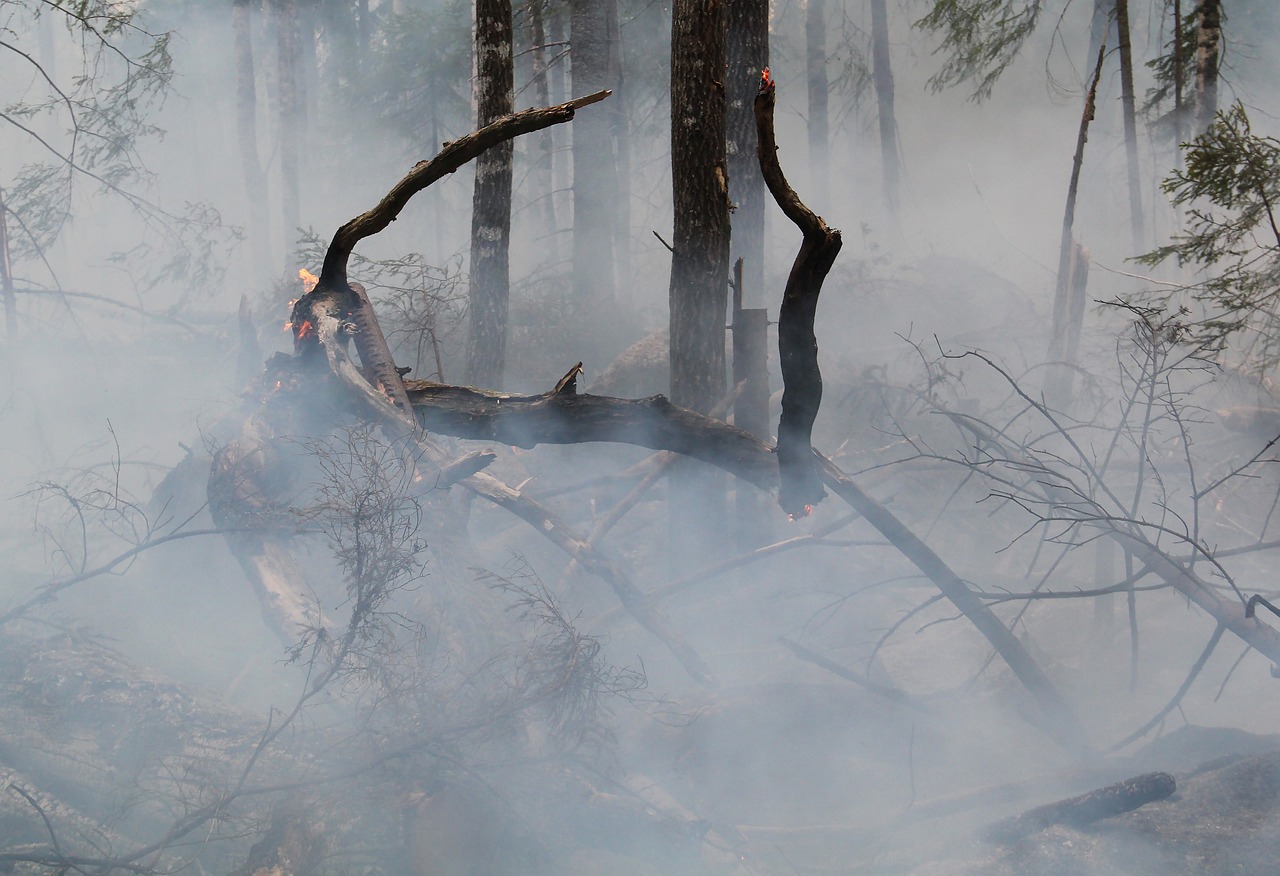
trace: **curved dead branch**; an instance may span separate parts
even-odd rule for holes
[[[767,187],[784,214],[802,231],[803,240],[787,280],[780,309],[778,326],[780,365],[784,385],[776,448],[780,484],[778,503],[789,515],[804,516],[825,496],[812,453],[812,430],[822,399],[822,382],[814,324],[821,287],[842,245],[841,233],[831,228],[801,201],[787,182],[778,160],[774,128],[775,85],[766,67],[754,105],[760,167]]]

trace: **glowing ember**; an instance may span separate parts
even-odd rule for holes
[[[305,339],[308,335],[314,332],[314,325],[308,320],[302,323],[296,330],[296,338],[299,340]]]
[[[762,71],[760,89],[762,91],[775,87],[776,83],[774,79],[771,76],[769,67],[765,67]]]
[[[789,521],[793,522],[810,516],[813,510],[813,506],[807,503],[804,507],[803,512],[797,513],[789,513],[788,516]]]
[[[302,282],[304,287],[304,293],[309,293],[314,290],[319,281],[318,277],[304,268],[299,270],[298,275]]]

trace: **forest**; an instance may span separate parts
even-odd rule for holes
[[[1280,519],[1280,52],[1280,5],[1257,0],[0,0],[0,546],[0,872],[23,874],[805,876],[828,873],[921,876],[1267,873],[1280,854]]]

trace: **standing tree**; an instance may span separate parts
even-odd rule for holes
[[[468,379],[475,386],[499,386],[503,382],[509,298],[509,252],[511,213],[513,141],[506,140],[477,157],[472,210],[471,243],[470,336],[468,350]],[[476,0],[475,17],[477,129],[483,127],[514,110],[512,45],[513,35],[511,0]]]
[[[726,120],[726,150],[730,196],[734,206],[731,243],[733,260],[743,259],[743,289],[739,290],[745,302],[759,300],[763,292],[764,221],[765,189],[755,152],[755,123],[752,109],[757,79],[769,63],[769,10],[767,0],[738,0],[729,4],[727,45]]]

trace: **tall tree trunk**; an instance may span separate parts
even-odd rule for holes
[[[286,267],[291,258],[301,220],[299,154],[299,144],[305,137],[302,123],[298,49],[298,17],[296,0],[274,0],[276,19],[278,82],[279,98],[279,146],[282,192],[282,217]]]
[[[806,16],[806,38],[808,113],[808,135],[811,182],[816,193],[820,195],[827,191],[828,181],[829,129],[828,124],[828,103],[829,83],[826,67],[826,37],[825,0],[808,0]]]
[[[572,130],[573,187],[573,236],[572,299],[591,331],[590,337],[599,338],[598,326],[612,309],[615,292],[613,237],[614,231],[614,198],[617,187],[609,112],[583,114],[574,119]],[[581,96],[610,87],[609,6],[617,0],[570,0],[570,28],[573,94]],[[603,359],[608,345],[597,342],[585,344],[586,360]],[[595,367],[602,368],[607,363],[599,362]]]
[[[1128,0],[1115,0],[1115,8],[1121,69],[1123,122],[1125,135],[1130,207],[1130,218],[1133,252],[1146,251],[1140,171],[1139,165],[1137,139],[1136,114],[1130,34]]]
[[[468,374],[471,384],[478,387],[498,387],[503,383],[509,299],[509,249],[511,214],[513,141],[508,140],[485,151],[476,160],[471,236],[470,282],[470,307],[471,325]],[[514,110],[513,33],[511,0],[476,0],[476,78],[477,129]]]
[[[8,222],[3,190],[0,190],[0,293],[2,293],[7,339],[9,347],[9,356],[13,356],[13,348],[16,340],[17,326],[16,301],[12,273],[12,267],[7,226]],[[10,372],[14,370],[10,362]]]
[[[742,259],[742,287],[739,291],[745,306],[764,301],[765,188],[756,156],[753,102],[763,70],[769,65],[769,5],[767,0],[735,0],[729,4],[727,45],[726,120],[726,149],[730,196],[735,205],[731,233],[732,260]]]
[[[730,207],[725,149],[725,85],[727,6],[725,0],[676,0],[673,11],[671,65],[671,147],[674,216],[669,301],[671,398],[674,403],[706,414],[724,394],[726,371],[725,352],[729,267]],[[698,468],[696,463],[682,459],[669,477],[671,560],[677,569],[708,548],[705,539],[726,540],[724,480]]]
[[[253,271],[256,278],[265,278],[272,273],[270,247],[270,221],[267,200],[264,195],[267,189],[266,176],[262,168],[258,151],[256,77],[252,40],[251,0],[233,0],[232,19],[236,88],[237,133],[242,173],[246,189],[249,211],[249,236]]]
[[[1196,134],[1203,133],[1212,122],[1218,107],[1217,93],[1221,50],[1221,0],[1201,0],[1197,6],[1196,109]]]
[[[1065,361],[1072,331],[1069,324],[1072,317],[1073,276],[1078,257],[1077,248],[1073,237],[1074,215],[1085,146],[1087,142],[1089,126],[1095,116],[1097,91],[1106,55],[1105,41],[1098,46],[1096,61],[1086,93],[1070,177],[1060,239],[1060,254],[1050,331],[1049,360],[1051,366],[1046,377],[1045,394],[1048,403],[1053,406],[1065,403],[1069,399],[1071,382],[1071,363]]]
[[[1185,63],[1183,41],[1182,0],[1173,0],[1172,12],[1173,18],[1172,30],[1173,36],[1174,84],[1174,116],[1173,120],[1175,144],[1182,144],[1184,136],[1184,109],[1183,100],[1185,87],[1184,76],[1184,67]],[[1181,158],[1181,149],[1177,150],[1179,162]]]
[[[631,234],[630,194],[631,190],[629,114],[629,97],[624,78],[624,46],[622,41],[616,0],[607,4],[609,41],[610,48],[608,86],[614,93],[607,106],[616,162],[614,177],[617,183],[614,205],[614,249],[617,265],[617,275],[625,286],[630,286],[633,281],[630,246]]]
[[[558,261],[559,229],[555,204],[554,161],[555,143],[553,131],[547,128],[536,135],[536,151],[532,167],[534,198],[538,206],[536,212],[543,232],[537,236],[549,252],[551,262]],[[547,61],[547,36],[544,18],[545,0],[533,0],[530,4],[531,52],[536,103],[540,106],[552,106]]]
[[[879,132],[882,163],[884,200],[892,222],[897,223],[900,200],[901,174],[897,139],[894,84],[890,53],[886,0],[871,0],[873,80],[877,99]]]

